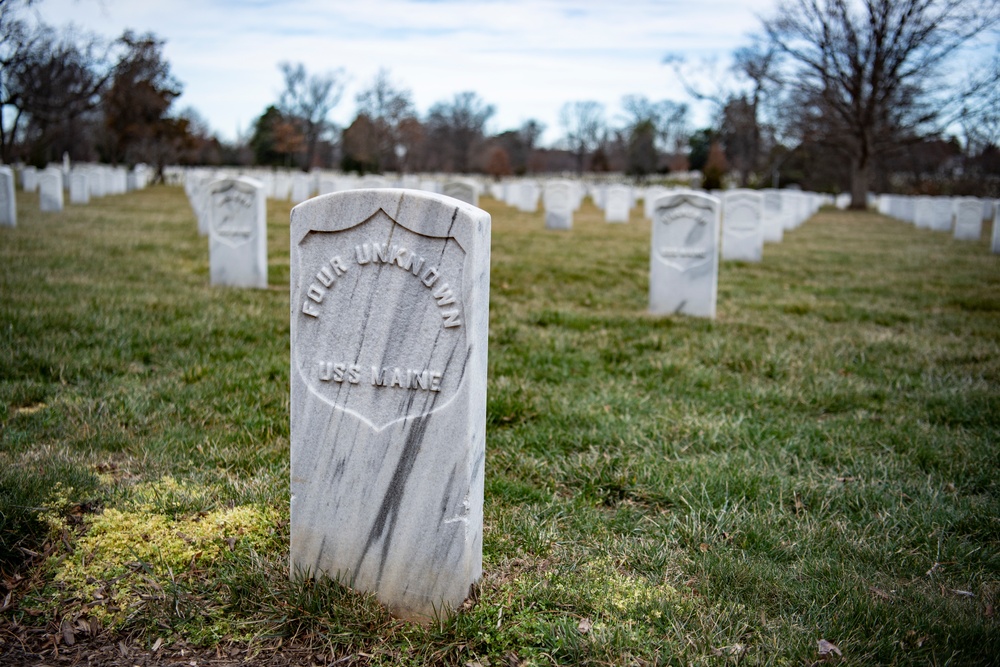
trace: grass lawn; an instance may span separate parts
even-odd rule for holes
[[[609,225],[588,201],[569,232],[545,231],[542,213],[524,214],[487,197],[480,204],[493,215],[484,566],[479,602],[428,628],[392,620],[374,600],[331,584],[288,581],[289,204],[268,201],[270,290],[210,289],[207,250],[181,188],[160,187],[42,215],[36,196],[19,192],[19,227],[0,230],[0,660],[30,664],[98,655],[106,664],[211,657],[218,664],[521,665],[578,664],[996,664],[1000,650],[1000,263],[983,242],[965,243],[877,215],[824,210],[766,251],[761,264],[721,264],[717,320],[647,316],[649,228],[637,207],[628,225]]]

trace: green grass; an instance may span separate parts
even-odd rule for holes
[[[723,263],[716,321],[647,315],[649,225],[635,211],[629,225],[606,225],[593,205],[585,204],[570,232],[544,231],[542,214],[523,214],[487,198],[482,205],[493,214],[484,574],[478,603],[428,629],[393,620],[373,600],[331,584],[288,582],[288,204],[269,201],[270,291],[209,288],[206,246],[180,188],[158,187],[53,214],[37,213],[37,198],[19,192],[19,227],[0,231],[0,565],[13,602],[4,615],[11,627],[57,627],[62,620],[98,619],[101,639],[255,647],[262,651],[280,641],[314,646],[331,660],[352,656],[369,664],[809,664],[819,660],[818,639],[834,643],[847,664],[991,664],[1000,653],[995,607],[1000,600],[1000,263],[983,242],[969,244],[872,214],[824,211],[765,251],[763,264]]]

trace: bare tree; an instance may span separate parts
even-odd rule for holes
[[[967,82],[971,88],[960,89],[943,80],[952,59],[972,39],[998,23],[1000,2],[993,0],[783,0],[772,17],[763,21],[765,31],[777,51],[788,58],[787,80],[793,88],[796,104],[811,132],[821,131],[850,163],[852,208],[864,208],[875,159],[907,136],[915,136],[959,119],[965,99],[996,84],[999,73],[995,70]]]
[[[486,124],[495,112],[495,106],[485,103],[475,92],[467,91],[456,94],[451,102],[438,102],[430,108],[426,123],[427,139],[437,146],[443,161],[437,167],[464,173],[469,172],[473,162],[473,153],[484,140]]]
[[[715,117],[713,131],[720,142],[728,163],[739,175],[741,185],[746,185],[755,178],[768,170],[767,157],[775,141],[776,123],[782,116],[774,110],[779,109],[781,84],[777,73],[778,57],[775,47],[754,37],[750,44],[735,50],[728,70],[721,71],[719,62],[711,59],[703,60],[691,69],[691,65],[680,56],[670,55],[664,61],[672,66],[678,79],[693,99],[709,103],[714,107]]]
[[[108,46],[103,40],[67,29],[59,31],[43,23],[27,21],[20,13],[32,4],[31,0],[0,0],[0,154],[5,162],[14,158],[15,142],[24,138],[29,159],[44,164],[70,145],[80,144],[81,118],[97,106],[100,93],[110,77]]]
[[[689,134],[687,105],[669,100],[654,102],[642,95],[627,95],[622,98],[621,105],[625,113],[625,129],[630,159],[643,154],[647,162],[651,160],[652,172],[659,168],[659,154],[680,153],[687,142]],[[640,172],[648,173],[647,169]]]
[[[280,96],[278,107],[282,114],[295,120],[299,125],[305,144],[305,153],[302,167],[306,172],[312,167],[320,139],[329,126],[328,116],[339,102],[342,95],[346,76],[341,68],[327,73],[309,75],[302,63],[294,64],[284,62],[279,64],[284,80],[284,88]]]
[[[394,163],[396,170],[400,170],[401,157],[397,157],[397,148],[404,148],[400,132],[400,128],[405,119],[416,117],[410,91],[396,86],[391,82],[388,70],[383,68],[378,72],[370,87],[357,94],[358,116],[366,116],[370,124],[374,146],[375,168],[379,171]],[[400,150],[401,155],[405,157],[405,150]]]
[[[595,101],[575,101],[566,103],[561,107],[560,122],[565,132],[565,140],[569,148],[576,156],[578,173],[583,172],[587,155],[597,149],[600,144],[606,128],[603,105]]]
[[[156,163],[161,177],[164,162],[174,151],[160,144],[183,142],[187,124],[168,118],[167,113],[172,103],[182,92],[182,86],[171,73],[169,64],[162,56],[163,41],[150,32],[139,36],[127,30],[118,41],[125,50],[114,68],[111,83],[103,98],[103,106],[106,136],[105,155],[112,163],[150,161]]]

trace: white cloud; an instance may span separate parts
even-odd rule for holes
[[[354,97],[382,67],[389,68],[394,81],[411,89],[419,112],[463,90],[473,90],[496,107],[495,129],[508,129],[534,117],[547,125],[546,142],[559,138],[558,111],[564,102],[587,99],[602,101],[613,116],[623,95],[633,93],[656,99],[686,100],[682,88],[662,61],[665,53],[683,53],[695,58],[705,55],[728,55],[759,23],[754,14],[769,11],[774,0],[669,0],[630,0],[626,2],[541,0],[436,1],[222,0],[102,0],[43,0],[36,9],[46,21],[59,25],[69,22],[112,37],[128,27],[139,32],[151,31],[167,41],[164,52],[185,92],[176,104],[195,107],[223,137],[232,139],[238,130],[245,131],[277,96],[281,85],[278,61],[302,61],[311,72],[343,68],[350,76],[348,88],[333,116],[338,123],[347,124],[354,115]]]

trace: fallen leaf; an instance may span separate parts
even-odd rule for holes
[[[63,622],[61,628],[62,642],[68,646],[73,646],[75,643],[75,635],[69,620]]]
[[[708,552],[710,549],[710,545],[704,542],[703,542],[699,544],[699,550],[704,553],[704,552]]]
[[[593,626],[592,621],[588,618],[583,618],[579,623],[577,629],[582,634],[587,634],[591,630]]]
[[[818,642],[818,651],[821,656],[829,656],[830,654],[834,654],[838,656],[842,656],[841,650],[834,644],[824,639],[820,639]]]
[[[985,607],[984,614],[987,618],[993,618],[994,614],[994,608],[991,603],[987,603]]]
[[[161,647],[163,643],[163,641],[162,637],[158,637],[154,643],[151,648],[152,652],[156,653]]]

